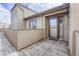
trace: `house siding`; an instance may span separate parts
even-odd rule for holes
[[[30,21],[33,20],[37,20],[37,29],[39,29],[43,28],[43,17],[41,16],[38,17],[29,19],[26,20],[26,29],[30,29]]]
[[[36,13],[34,12],[22,7],[23,6],[18,5],[17,4],[13,10],[12,9],[11,16],[11,21],[12,25],[11,25],[13,30],[20,30],[25,29],[25,24],[24,17],[26,16],[27,17],[32,15]]]
[[[74,3],[70,5],[70,13],[69,26],[70,24],[69,29],[70,29],[69,32],[70,33],[69,36],[70,42],[69,40],[70,44],[70,51],[71,55],[76,55],[76,47],[77,49],[76,44],[76,40],[75,36],[76,36],[74,32],[77,31],[79,31],[79,4],[78,3]],[[77,52],[79,52],[78,50]]]
[[[24,18],[28,17],[36,13],[36,12],[33,11],[23,7],[19,5],[19,7],[21,7],[24,11]]]
[[[15,15],[17,12],[17,5],[15,8],[11,13],[11,28],[16,30],[17,28],[17,15]]]

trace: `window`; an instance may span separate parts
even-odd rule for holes
[[[31,26],[29,27],[33,28],[37,28],[37,20],[35,19],[36,20],[31,20]]]
[[[50,18],[50,27],[56,27],[57,25],[57,19],[56,18],[52,18],[51,20]]]

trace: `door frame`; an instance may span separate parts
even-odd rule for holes
[[[48,33],[49,32],[49,37],[50,37],[50,17],[48,18],[48,21],[49,23],[48,23],[49,24],[48,27],[49,27]],[[56,37],[56,40],[58,38],[58,18],[54,16],[54,18],[56,18],[57,19],[57,37]],[[52,16],[53,17],[53,16]]]
[[[47,17],[53,16],[58,17],[62,17],[68,13],[58,13],[60,14],[56,14],[44,16],[45,20],[45,24],[44,35],[44,39],[49,39],[49,21],[48,23],[49,18]],[[64,20],[64,19],[63,18],[63,20]],[[68,30],[69,30],[69,29],[68,28]],[[65,35],[65,32],[64,33]]]

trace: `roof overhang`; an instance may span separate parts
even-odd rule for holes
[[[47,14],[53,13],[60,10],[65,10],[63,11],[64,13],[68,12],[70,4],[65,4],[54,8],[52,8],[48,10],[38,13],[28,17],[24,18],[25,20],[36,17],[41,16]]]

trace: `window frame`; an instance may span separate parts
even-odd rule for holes
[[[37,19],[32,19],[34,20],[30,20],[30,27],[29,28],[33,29],[37,29]],[[36,23],[36,24],[35,25],[35,23]]]

